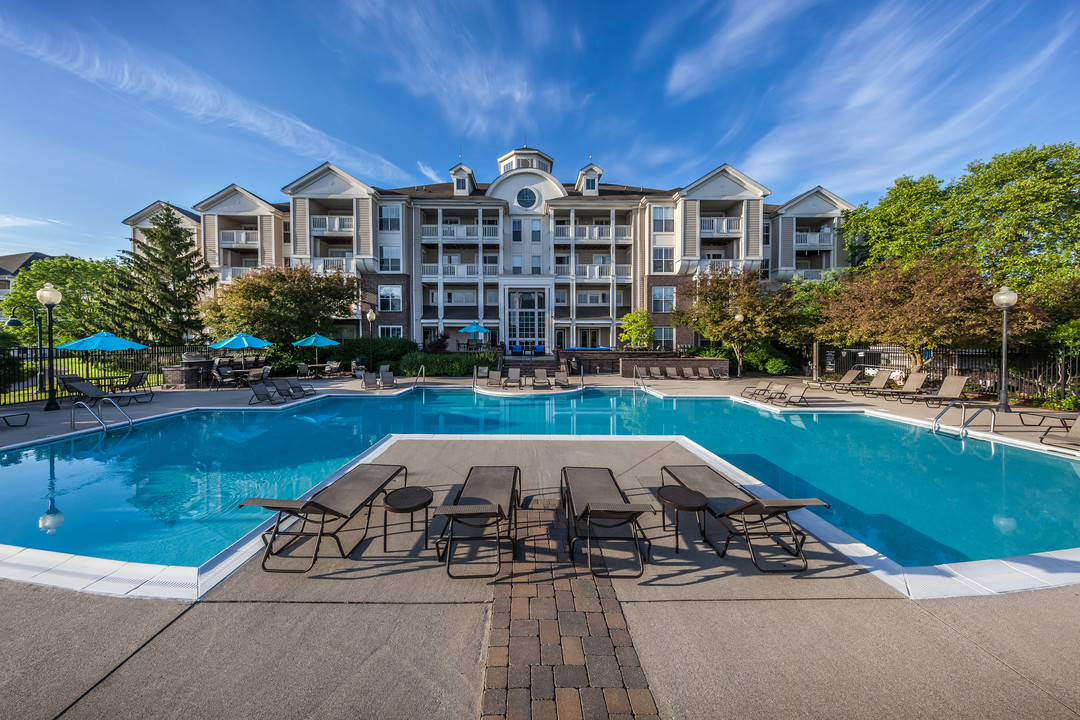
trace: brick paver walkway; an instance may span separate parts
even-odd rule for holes
[[[577,567],[570,564],[565,523],[553,500],[533,500],[519,516],[519,561],[504,564],[501,576],[497,579],[488,642],[481,719],[542,720],[658,718],[657,711],[610,580],[591,576],[580,554]]]

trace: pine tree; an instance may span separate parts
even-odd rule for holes
[[[179,217],[171,206],[165,205],[151,220],[151,227],[142,231],[143,239],[133,240],[133,249],[121,252],[121,260],[116,271],[106,283],[106,312],[117,333],[136,340],[161,345],[180,344],[203,335],[204,325],[197,306],[215,286],[217,277],[201,255],[192,237],[192,232],[181,225]]]

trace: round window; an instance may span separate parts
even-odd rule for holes
[[[537,197],[535,192],[528,188],[523,188],[517,195],[517,203],[523,208],[528,209],[533,207],[537,201]]]

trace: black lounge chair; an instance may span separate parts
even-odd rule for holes
[[[366,537],[370,525],[371,507],[375,499],[395,477],[404,472],[404,486],[408,481],[407,469],[401,465],[358,464],[334,482],[316,493],[309,500],[292,500],[261,498],[250,498],[242,502],[239,507],[256,506],[278,513],[274,526],[261,535],[265,546],[261,564],[264,571],[301,573],[309,571],[314,565],[318,557],[321,541],[324,536],[334,539],[342,558],[348,557]],[[273,556],[278,556],[299,539],[315,537],[315,546],[308,565],[302,568],[272,568],[267,566],[267,560]],[[368,510],[363,534],[348,554],[344,551],[338,533],[366,506]],[[284,529],[281,524],[288,518],[295,518],[296,522]],[[283,538],[284,542],[275,547],[275,542]]]
[[[611,469],[602,467],[562,467],[561,486],[562,501],[565,508],[571,562],[575,562],[574,545],[578,540],[585,539],[588,567],[591,573],[598,577],[640,577],[644,571],[644,565],[651,557],[651,542],[637,520],[644,512],[657,512],[655,505],[631,503],[617,482]],[[608,572],[602,573],[594,569],[592,563],[592,545],[595,537],[598,550],[600,538],[594,531],[630,526],[631,538],[604,538],[609,541],[631,541],[640,559],[638,573],[626,575],[614,575]],[[639,541],[644,541],[646,547],[642,551]]]
[[[210,390],[220,389],[222,387],[230,387],[239,388],[239,378],[230,368],[214,367],[211,371],[212,374],[210,386]]]
[[[128,405],[131,401],[139,398],[143,392],[108,393],[87,381],[78,382],[70,381],[65,384],[67,388],[81,395],[74,400],[84,402],[90,407],[94,407],[103,400],[110,399],[120,405]]]
[[[445,560],[447,573],[451,578],[472,577],[495,577],[501,570],[501,543],[504,538],[503,528],[505,523],[505,539],[509,541],[512,559],[517,559],[517,510],[520,503],[520,469],[515,466],[473,466],[451,504],[437,507],[433,515],[447,516],[448,520],[439,538],[435,541],[437,557],[440,561]],[[493,572],[467,575],[455,575],[452,570],[454,542],[483,542],[491,539],[485,533],[455,537],[456,525],[479,529],[495,526],[496,566]]]
[[[251,382],[250,387],[253,394],[248,403],[250,405],[265,402],[269,402],[273,405],[280,404],[286,402],[288,398],[278,393],[276,389],[262,382]]]
[[[804,381],[806,386],[814,389],[831,390],[840,385],[851,385],[856,383],[856,381],[862,373],[861,369],[856,368],[848,371],[838,380],[834,381],[822,380],[808,380]]]
[[[661,470],[661,485],[669,476],[675,483],[702,493],[708,500],[706,510],[727,532],[722,550],[706,537],[707,541],[720,557],[724,557],[733,536],[740,535],[747,541],[752,561],[759,570],[766,573],[799,572],[807,569],[808,565],[803,550],[807,534],[795,527],[789,516],[789,512],[811,506],[830,506],[817,498],[791,499],[767,499],[759,498],[707,465],[663,466]],[[800,561],[799,567],[766,567],[759,562],[753,538],[768,538],[788,554]]]
[[[298,379],[290,377],[285,377],[284,380],[287,385],[293,392],[299,391],[304,396],[309,396],[317,394],[315,389],[311,384],[305,383],[301,383]]]
[[[759,397],[766,397],[773,383],[769,380],[762,380],[755,386],[747,386],[742,389],[741,396],[750,398]]]
[[[137,393],[136,400],[138,402],[148,402],[152,401],[154,394],[152,388],[148,382],[149,371],[141,370],[132,373],[127,380],[114,387],[112,391],[115,393],[120,392],[130,392]]]
[[[291,387],[285,379],[272,379],[268,381],[279,396],[289,399],[299,399],[305,397],[304,389]]]
[[[17,413],[0,415],[0,420],[3,420],[7,427],[22,427],[28,424],[29,415],[28,411],[23,413]],[[12,421],[19,418],[23,419],[21,423]]]

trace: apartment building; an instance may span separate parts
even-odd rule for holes
[[[616,347],[619,319],[636,307],[653,313],[657,345],[672,348],[693,343],[693,333],[670,322],[681,291],[707,264],[732,265],[760,270],[765,280],[782,281],[798,273],[811,280],[848,263],[836,234],[842,212],[853,206],[819,186],[781,205],[764,204],[770,190],[726,163],[682,188],[660,189],[604,183],[602,169],[591,162],[579,170],[573,183],[562,182],[554,175],[554,159],[536,148],[521,147],[498,157],[492,182],[479,182],[473,170],[460,162],[448,171],[448,182],[388,190],[368,185],[327,162],[281,188],[288,202],[271,203],[234,184],[192,206],[198,214],[186,212],[207,261],[226,283],[258,267],[307,265],[317,272],[354,274],[361,278],[362,296],[357,320],[342,321],[339,334],[348,337],[362,331],[423,341],[444,332],[457,341],[461,327],[476,321],[491,330],[490,340],[529,347]],[[161,203],[156,203],[125,221],[135,234]],[[373,330],[361,316],[371,306],[378,312]]]

